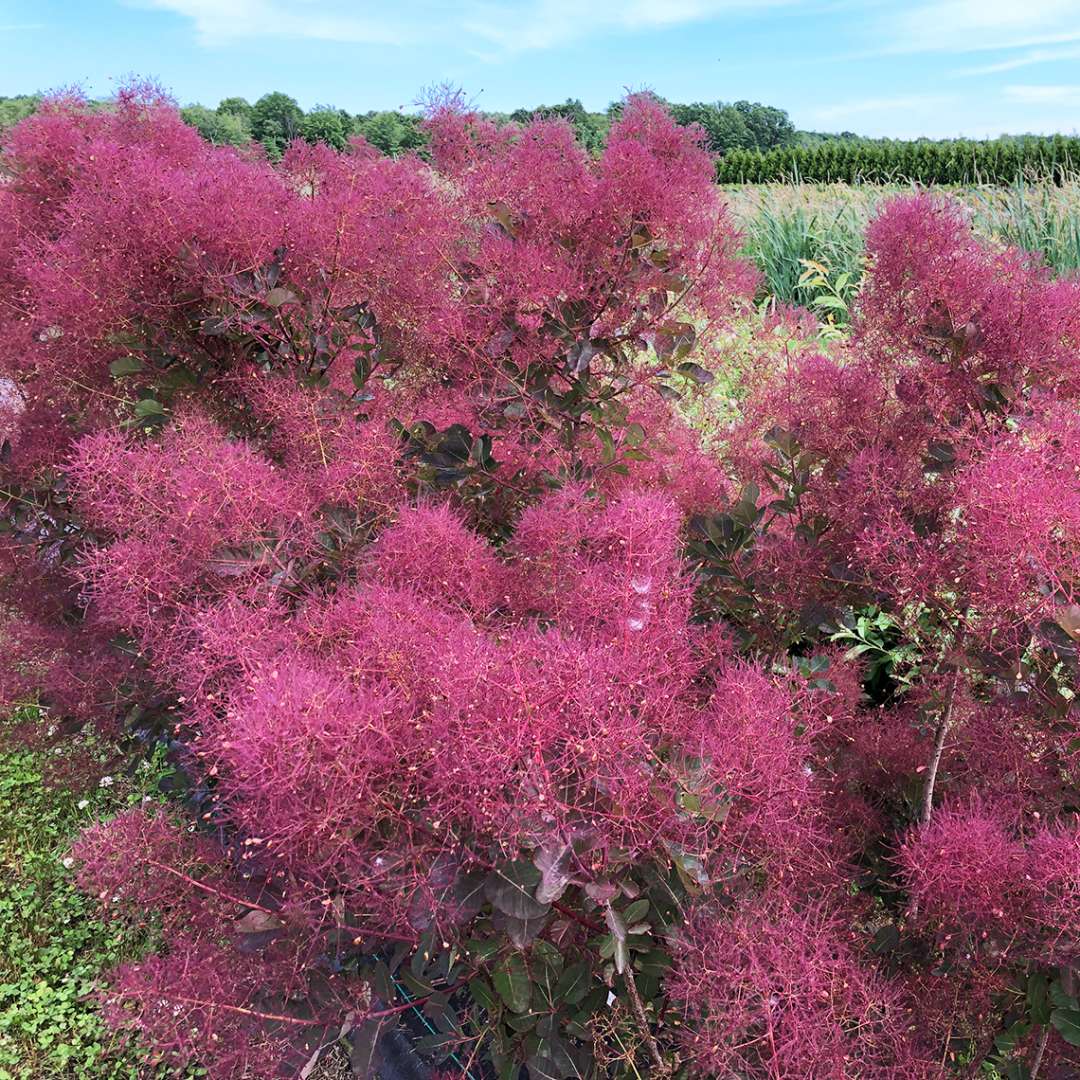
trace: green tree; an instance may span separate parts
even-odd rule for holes
[[[713,103],[669,104],[668,109],[680,125],[699,124],[707,133],[709,150],[718,154],[725,154],[736,149],[756,149],[764,152],[776,148],[792,146],[797,142],[797,133],[785,110],[757,103],[740,101],[733,104]]]
[[[241,118],[246,125],[250,127],[253,110],[253,106],[243,97],[229,97],[220,101],[216,111],[221,114],[235,115]]]
[[[228,145],[241,146],[247,144],[251,139],[250,131],[238,115],[211,110],[201,105],[189,105],[180,110],[182,119],[188,124],[196,128],[204,139],[216,145]]]
[[[35,111],[40,103],[40,95],[20,95],[19,96],[7,97],[0,96],[0,133],[2,133]]]
[[[370,144],[385,154],[393,156],[422,148],[426,141],[418,117],[391,111],[370,112],[357,119],[355,130]]]
[[[696,102],[687,105],[674,103],[669,108],[674,119],[681,125],[699,124],[706,132],[709,150],[720,155],[737,148],[749,148],[755,145],[753,136],[742,114],[731,106]]]
[[[559,118],[567,120],[573,128],[577,141],[591,154],[599,154],[603,149],[611,121],[606,113],[588,113],[579,99],[567,99],[563,104],[550,106],[543,105],[533,109],[519,109],[510,114],[510,120],[523,124],[536,117],[544,119]]]
[[[320,106],[308,113],[300,122],[300,135],[310,143],[322,142],[338,150],[343,150],[347,143],[349,127],[341,112],[329,106]]]
[[[753,138],[753,144],[759,149],[764,150],[791,145],[795,142],[796,131],[786,111],[759,103],[742,100],[735,102],[733,108],[741,114]]]
[[[251,116],[252,137],[263,145],[270,157],[277,159],[292,140],[300,136],[304,113],[294,98],[281,92],[272,92],[261,97],[254,105]]]

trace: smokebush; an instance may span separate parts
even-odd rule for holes
[[[1078,1042],[1075,648],[1080,635],[1080,499],[1076,407],[1080,285],[1054,281],[1026,254],[978,245],[959,210],[926,195],[887,204],[868,232],[869,270],[849,342],[819,356],[806,317],[785,360],[750,373],[739,419],[707,453],[679,404],[724,363],[721,332],[755,292],[696,130],[679,128],[651,97],[629,98],[600,158],[589,159],[561,119],[497,129],[445,95],[427,113],[431,161],[295,142],[273,166],[249,150],[206,145],[153,87],[130,87],[108,111],[57,98],[10,132],[0,188],[0,431],[4,488],[0,696],[9,704],[36,693],[58,716],[169,744],[191,787],[175,813],[131,811],[88,832],[75,847],[81,883],[112,915],[160,927],[162,953],[116,971],[103,997],[107,1019],[145,1044],[148,1060],[200,1064],[214,1076],[297,1075],[329,1044],[348,1034],[356,1075],[368,1075],[374,1038],[413,1008],[432,1028],[420,1048],[455,1076],[486,1060],[503,1076],[934,1076],[995,1066],[1016,1076],[1075,1064]]]

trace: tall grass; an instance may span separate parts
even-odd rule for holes
[[[764,275],[763,291],[766,297],[787,304],[807,304],[811,297],[806,286],[800,283],[808,262],[817,262],[837,275],[846,273],[856,285],[863,270],[863,229],[866,222],[853,207],[845,207],[821,213],[809,212],[800,206],[786,212],[765,206],[746,225],[745,253],[752,258]]]
[[[812,298],[806,286],[798,283],[809,259],[824,265],[834,277],[846,273],[857,284],[863,270],[863,231],[883,200],[915,189],[901,185],[790,184],[763,184],[729,188],[729,205],[745,236],[744,253],[753,259],[764,275],[761,298],[806,305]],[[1006,188],[977,186],[949,189],[948,194],[968,205],[976,233],[1002,244],[1014,245],[1039,254],[1056,275],[1080,274],[1080,178],[1072,178],[1057,186],[1021,180]]]
[[[980,190],[975,192],[975,227],[985,234],[1008,244],[1041,254],[1047,265],[1060,275],[1071,275],[1080,270],[1080,183],[1073,180],[1065,188],[1053,189],[1020,181],[1008,188],[996,190]]]

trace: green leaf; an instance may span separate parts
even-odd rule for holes
[[[484,876],[482,872],[472,871],[466,871],[458,874],[455,879],[452,891],[455,917],[458,922],[464,922],[474,917],[481,910],[484,900]]]
[[[524,949],[535,940],[543,928],[545,920],[544,916],[533,919],[521,919],[508,915],[504,912],[497,909],[492,913],[492,923],[498,931],[507,935],[517,948]]]
[[[1072,1009],[1057,1008],[1051,1011],[1050,1020],[1051,1024],[1059,1033],[1065,1041],[1074,1046],[1080,1046],[1080,1011]]]
[[[694,362],[686,362],[678,365],[677,370],[679,373],[685,375],[699,385],[707,385],[715,381],[715,376],[700,365]]]
[[[482,434],[473,441],[471,454],[478,467],[485,471],[493,471],[497,464],[491,453],[492,447],[492,440],[490,435]]]
[[[590,968],[584,963],[579,963],[566,968],[558,980],[554,989],[555,1004],[564,1003],[570,1005],[578,1004],[585,996],[588,991],[591,978]]]
[[[1029,977],[1027,987],[1027,1000],[1032,1020],[1035,1024],[1044,1025],[1049,1023],[1051,1010],[1049,999],[1049,984],[1046,975],[1042,973],[1035,973]]]
[[[383,1018],[372,1020],[365,1020],[353,1029],[351,1040],[350,1062],[352,1075],[359,1080],[373,1080],[377,1077],[378,1059],[377,1051],[379,1038],[385,1028],[393,1026],[393,1022]]]
[[[365,354],[360,354],[355,358],[352,376],[352,380],[354,387],[358,390],[362,390],[365,386],[371,371],[371,362],[370,357]]]
[[[498,952],[501,946],[497,938],[487,936],[483,938],[471,938],[467,943],[468,950],[477,960],[487,961],[493,958]]]
[[[493,982],[495,990],[510,1010],[521,1015],[528,1010],[531,997],[531,982],[525,962],[521,954],[515,952],[506,956],[493,973]]]
[[[129,355],[118,359],[112,362],[109,367],[110,373],[115,377],[123,377],[139,373],[145,370],[145,365],[142,359],[133,355]]]
[[[298,297],[290,289],[280,286],[270,290],[265,299],[266,305],[272,308],[277,308],[287,303],[298,303]]]
[[[385,1001],[390,1001],[394,998],[396,991],[391,974],[385,962],[379,960],[374,966],[371,972],[371,984],[376,993]]]
[[[1019,1021],[995,1036],[994,1041],[995,1047],[1000,1054],[1006,1055],[1011,1053],[1022,1041],[1027,1035],[1031,1026],[1025,1021]]]
[[[622,918],[609,903],[605,910],[605,920],[611,932],[611,936],[614,943],[613,956],[617,973],[621,974],[625,971],[629,961],[629,951],[626,925]]]
[[[638,958],[635,966],[644,974],[658,977],[665,975],[672,964],[670,956],[661,949],[653,949]]]
[[[897,926],[891,922],[877,930],[871,945],[872,951],[877,955],[881,955],[895,949],[900,941],[900,935]]]
[[[490,873],[485,883],[485,894],[496,909],[513,918],[523,920],[543,918],[550,909],[550,905],[536,900],[533,893],[541,879],[541,873],[531,862],[520,860]]]
[[[1050,998],[1054,1006],[1060,1008],[1068,1010],[1080,1010],[1080,1005],[1074,997],[1066,992],[1059,979],[1055,979],[1051,982],[1049,990]]]
[[[469,988],[475,1002],[488,1013],[493,1012],[498,1006],[498,1002],[494,992],[487,980],[481,977],[476,977],[469,982]]]
[[[848,660],[854,659],[866,652],[877,649],[877,646],[866,642],[862,642],[846,651],[844,658]]]
[[[184,367],[177,365],[169,369],[158,381],[159,389],[167,393],[190,388],[198,385],[198,379],[194,373]]]
[[[635,901],[625,909],[622,915],[624,922],[628,925],[632,925],[640,922],[648,911],[650,905],[648,898],[642,898]]]
[[[1030,1080],[1030,1070],[1025,1062],[1021,1060],[1012,1060],[1005,1068],[1001,1074],[1004,1080]]]
[[[564,959],[557,947],[547,940],[537,940],[530,953],[530,958],[533,963],[541,966],[555,978],[560,974],[564,966]]]
[[[454,1033],[442,1033],[436,1032],[417,1038],[413,1045],[420,1054],[432,1054],[437,1056],[441,1053],[446,1054],[454,1044],[460,1041],[461,1035]]]
[[[434,987],[432,983],[420,977],[408,968],[402,968],[398,973],[397,977],[410,993],[418,997],[425,997],[434,991]]]
[[[528,1059],[529,1074],[537,1080],[564,1080],[582,1075],[562,1042],[556,1035],[552,1035],[541,1039],[537,1052]]]
[[[601,443],[602,449],[601,458],[602,464],[607,465],[611,464],[615,459],[616,453],[614,441],[611,432],[603,428],[596,428],[595,431],[597,436]]]
[[[833,310],[848,311],[848,306],[845,301],[839,297],[831,295],[825,295],[814,298],[811,302],[811,306]]]
[[[506,1018],[505,1023],[514,1031],[520,1033],[528,1032],[536,1026],[539,1017],[539,1013],[527,1012],[520,1015],[514,1015]]]
[[[701,859],[689,853],[674,850],[672,853],[676,872],[683,885],[691,895],[698,895],[710,882],[709,876]]]
[[[136,403],[134,410],[135,416],[140,419],[152,417],[162,417],[165,413],[165,409],[161,403],[153,399],[142,399]]]

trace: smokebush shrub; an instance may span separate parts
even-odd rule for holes
[[[117,969],[103,998],[106,1017],[170,1067],[194,1061],[216,1076],[298,1076],[328,1044],[347,1034],[356,1075],[369,1075],[374,1039],[413,1008],[433,1030],[420,1046],[453,1075],[578,1076],[903,1077],[1065,1071],[1078,1061],[1075,656],[1080,630],[1080,496],[1076,407],[1080,285],[1054,281],[1026,254],[979,246],[958,209],[924,195],[887,205],[868,233],[870,265],[850,343],[823,356],[806,340],[749,381],[740,419],[707,454],[678,404],[724,359],[713,337],[755,291],[696,132],[678,127],[649,97],[630,97],[598,160],[584,154],[561,119],[498,129],[450,98],[432,102],[427,121],[431,162],[295,142],[275,166],[249,152],[205,144],[153,88],[131,87],[106,112],[55,99],[10,133],[0,189],[0,435],[3,441],[3,701],[38,693],[58,716],[170,744],[190,781],[187,811],[131,811],[85,834],[74,849],[82,885],[112,916],[159,927],[161,955]]]

